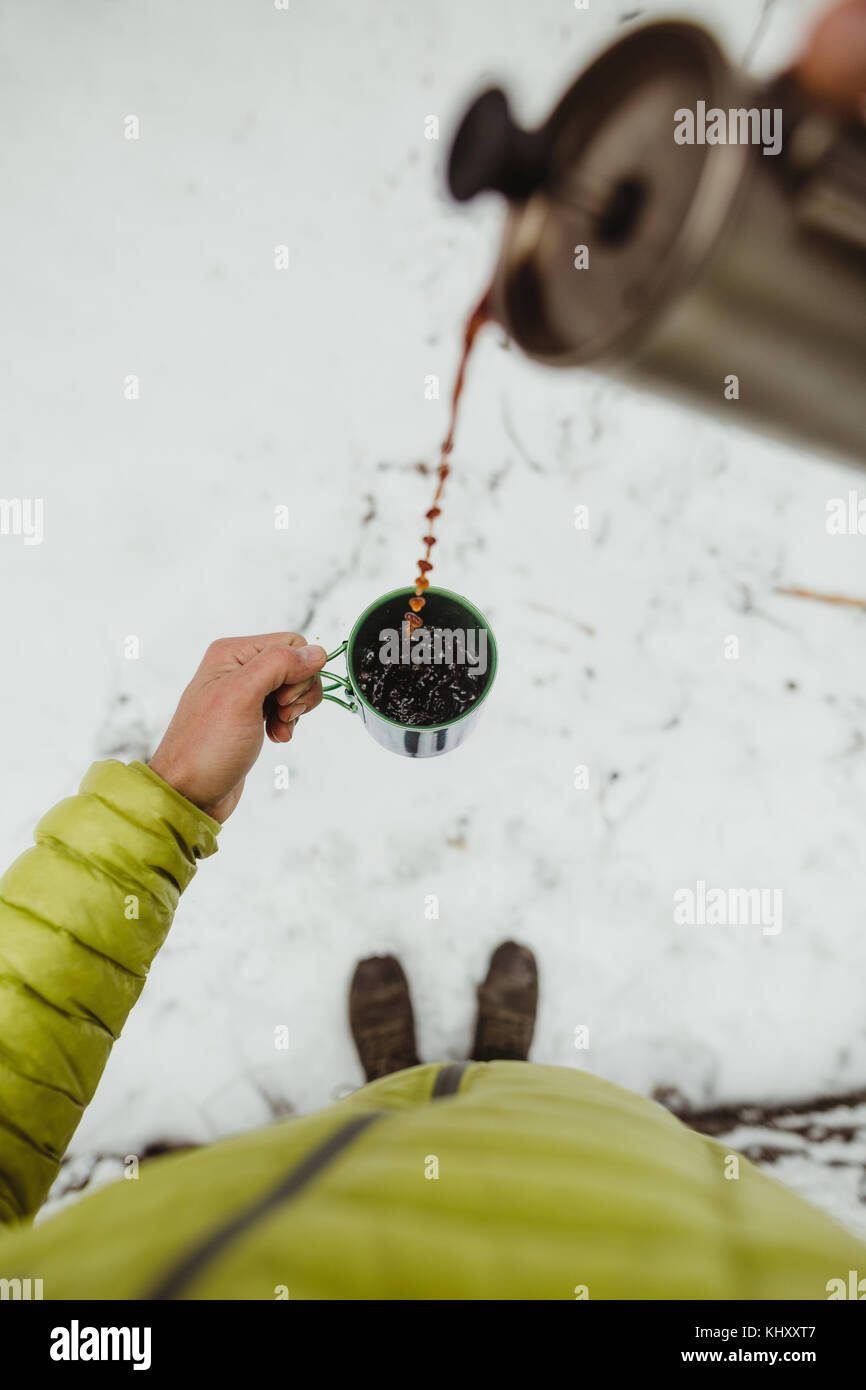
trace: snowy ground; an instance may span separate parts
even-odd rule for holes
[[[412,980],[425,1058],[466,1055],[476,983],[496,942],[513,935],[537,951],[544,993],[534,1057],[588,1069],[645,1092],[672,1086],[695,1107],[852,1091],[866,1084],[862,832],[866,787],[865,614],[776,595],[779,583],[864,595],[863,537],[828,537],[824,505],[859,482],[839,466],[693,416],[590,375],[553,374],[531,365],[488,329],[473,362],[438,553],[437,577],[486,611],[500,641],[501,673],[478,732],[454,755],[418,764],[380,751],[351,717],[328,705],[305,722],[290,749],[290,790],[273,787],[279,753],[268,744],[215,858],[202,867],[70,1151],[77,1167],[159,1141],[200,1142],[265,1121],[274,1111],[315,1109],[360,1079],[345,1021],[346,982],[359,955],[397,950]],[[493,76],[508,84],[524,119],[540,119],[576,71],[626,23],[670,12],[668,5],[531,0],[292,0],[287,14],[265,0],[20,1],[3,10],[0,387],[3,496],[45,498],[45,543],[0,537],[5,663],[0,846],[7,861],[24,848],[39,813],[74,788],[91,758],[151,752],[205,646],[214,636],[292,628],[335,647],[371,598],[411,579],[430,482],[415,465],[433,462],[446,404],[424,398],[424,377],[451,378],[461,323],[492,263],[501,211],[490,203],[458,210],[443,195],[442,167],[448,134],[467,97]],[[772,71],[790,56],[815,3],[703,0],[679,11],[703,19],[758,72]],[[783,888],[784,930],[674,926],[671,895],[697,883]],[[857,1227],[859,1197],[838,1169],[781,1174]],[[274,1051],[275,1025],[290,1027],[290,1051]],[[574,531],[576,504],[589,505],[590,531]],[[443,140],[424,139],[427,115],[440,116]],[[289,532],[273,529],[277,505],[290,507]],[[140,140],[123,139],[126,116],[140,117]],[[123,399],[128,374],[140,377],[140,400]],[[739,636],[740,660],[723,659],[727,635]],[[124,659],[126,636],[141,639],[141,659]],[[277,244],[289,246],[289,270],[274,270]],[[574,789],[576,765],[589,767],[590,789]],[[574,1049],[577,1026],[589,1026],[590,1049]],[[437,922],[423,915],[428,894],[442,904]]]

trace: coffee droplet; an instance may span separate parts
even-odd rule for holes
[[[409,602],[410,609],[415,613],[418,613],[423,607],[426,601],[423,597],[414,597]]]

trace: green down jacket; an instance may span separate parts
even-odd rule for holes
[[[0,1280],[40,1280],[44,1298],[406,1298],[627,1299],[826,1298],[828,1281],[866,1273],[866,1247],[740,1157],[738,1178],[725,1149],[686,1128],[660,1106],[577,1070],[518,1063],[421,1066],[377,1082],[321,1112],[212,1145],[142,1163],[137,1180],[120,1180],[36,1226],[31,1225],[151,965],[198,860],[215,852],[218,826],[139,763],[94,764],[76,796],[58,804],[38,825],[34,844],[0,880],[0,1261]]]

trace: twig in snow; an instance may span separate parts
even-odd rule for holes
[[[777,586],[775,592],[785,595],[809,599],[837,605],[854,607],[866,612],[866,599],[853,598],[849,596],[819,593],[805,588]]]

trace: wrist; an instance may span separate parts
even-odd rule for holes
[[[243,788],[243,777],[227,789],[223,786],[215,788],[211,777],[209,786],[204,786],[200,769],[193,769],[181,759],[174,757],[160,747],[147,765],[150,771],[188,802],[213,820],[222,825],[237,805]]]
[[[146,764],[158,777],[192,804],[209,814],[196,795],[192,781],[189,776],[179,764],[173,759],[159,749]]]

